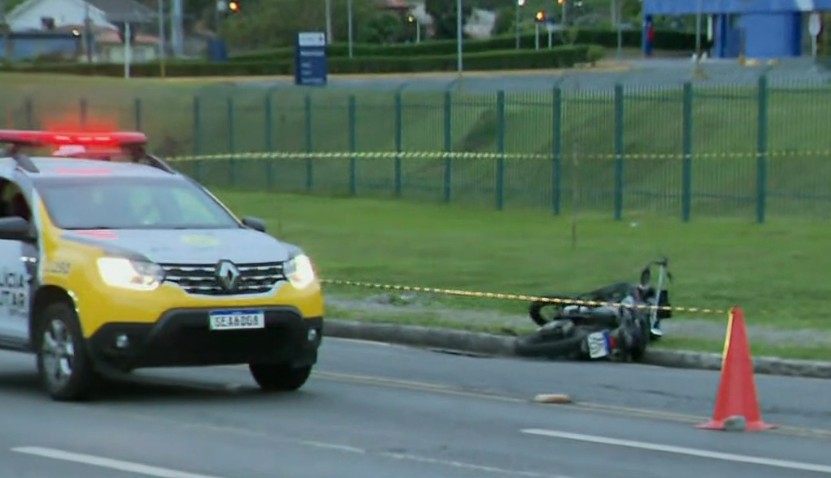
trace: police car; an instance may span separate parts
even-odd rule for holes
[[[0,349],[34,353],[43,388],[55,400],[86,399],[101,376],[147,367],[247,364],[253,378],[263,390],[295,390],[303,386],[317,360],[321,340],[324,311],[323,296],[313,263],[300,247],[269,236],[262,221],[252,217],[239,219],[203,186],[147,152],[145,134],[138,132],[89,133],[0,130],[0,188]]]

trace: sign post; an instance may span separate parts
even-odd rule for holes
[[[295,56],[295,84],[302,86],[326,86],[328,73],[326,43],[326,34],[322,32],[301,32],[297,34]]]
[[[818,37],[822,29],[821,19],[819,13],[815,12],[811,12],[809,19],[809,32],[811,36],[812,50],[812,57],[816,59],[818,46],[817,48]]]

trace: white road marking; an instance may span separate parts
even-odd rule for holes
[[[117,470],[132,473],[159,478],[220,478],[215,476],[191,473],[130,462],[83,454],[69,452],[55,449],[38,447],[17,447],[10,450],[14,452],[26,454],[62,461]]]
[[[412,461],[477,471],[519,476],[523,476],[537,478],[572,478],[562,475],[549,475],[533,472],[511,470],[468,463],[448,460],[442,460],[408,454],[384,452],[380,455],[401,460]]]
[[[352,453],[361,454],[366,454],[367,452],[365,449],[344,445],[332,443],[315,441],[301,440],[292,440],[291,442],[302,445],[318,448],[334,450]]]
[[[522,433],[541,436],[616,446],[655,451],[742,463],[821,473],[831,474],[831,466],[743,455],[719,452],[701,449],[659,444],[629,440],[543,429],[522,429]]]

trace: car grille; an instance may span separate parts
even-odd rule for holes
[[[256,294],[268,292],[280,281],[286,279],[282,262],[268,262],[266,263],[258,263],[236,264],[240,274],[236,289],[232,291],[225,290],[217,280],[215,264],[160,264],[165,272],[165,282],[176,284],[190,294],[215,296],[224,295]]]

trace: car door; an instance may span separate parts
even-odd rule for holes
[[[25,349],[29,344],[29,321],[30,301],[37,263],[37,247],[33,242],[0,238],[0,347],[7,349]],[[31,197],[19,183],[9,177],[13,174],[5,174],[0,169],[0,218],[19,216],[31,222]]]

